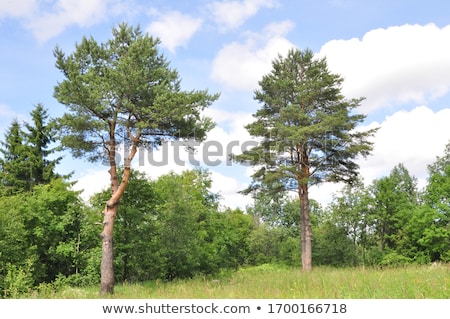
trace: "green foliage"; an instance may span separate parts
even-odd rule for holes
[[[17,298],[24,294],[29,292],[33,285],[33,265],[31,261],[27,261],[25,265],[21,266],[17,266],[9,263],[6,264],[4,270],[7,274],[1,279],[3,279],[0,283],[1,292],[0,295],[6,298]]]
[[[316,265],[325,265],[337,267],[350,266],[354,266],[357,264],[356,259],[356,253],[355,246],[345,229],[336,225],[331,222],[328,222],[315,229],[313,233],[315,239],[313,243],[313,260]]]
[[[286,237],[280,244],[280,262],[283,264],[290,266],[299,266],[300,264],[301,257],[300,250],[301,252],[300,246],[300,242],[298,238],[299,237]]]
[[[429,182],[422,202],[417,190],[416,181],[401,163],[393,168],[389,175],[373,181],[371,185],[365,188],[362,184],[344,188],[340,197],[336,197],[330,206],[331,212],[331,220],[336,225],[346,230],[347,236],[353,239],[358,262],[365,264],[375,264],[388,265],[410,263],[426,264],[433,261],[444,260],[449,248],[450,239],[448,229],[442,221],[444,214],[437,208],[435,191],[441,187]],[[442,176],[436,171],[437,165],[433,165],[433,177]],[[444,184],[446,180],[441,180]]]
[[[381,245],[382,251],[386,248],[393,249],[397,249],[397,244],[401,239],[402,234],[401,230],[411,217],[411,212],[417,204],[417,194],[415,178],[411,177],[406,168],[401,163],[391,171],[389,176],[378,179],[373,182],[371,190],[373,198],[373,202],[374,208],[372,217],[375,223],[375,230]]]
[[[50,144],[54,142],[53,133],[53,124],[49,123],[47,110],[39,103],[30,114],[32,119],[32,123],[25,123],[25,132],[16,120],[11,123],[11,125],[5,134],[5,141],[0,142],[3,148],[0,151],[2,157],[0,160],[0,185],[4,187],[3,192],[5,195],[9,195],[32,190],[35,185],[45,184],[60,176],[55,172],[55,168],[61,159],[61,157],[50,160],[49,157],[55,153],[59,148],[49,149]]]
[[[279,260],[279,252],[280,248],[279,246],[281,234],[281,229],[274,229],[267,226],[263,224],[255,229],[251,234],[248,240],[249,245],[249,249],[251,252],[248,259],[248,264],[253,265],[257,265],[275,262]]]
[[[148,256],[154,249],[153,245],[157,240],[156,236],[155,221],[156,216],[155,207],[159,199],[155,191],[155,185],[142,173],[132,170],[129,183],[121,201],[115,223],[115,255],[116,257],[115,270],[116,281],[122,281],[126,280],[131,281],[147,279],[154,264],[154,260],[149,259]],[[105,202],[109,199],[111,193],[108,189],[95,195],[90,199],[93,206],[93,210],[100,211],[103,207]],[[100,219],[100,213],[96,214]]]
[[[53,280],[60,274],[68,276],[76,272],[80,258],[81,250],[80,238],[83,219],[82,206],[77,193],[69,189],[70,185],[59,179],[54,179],[48,184],[35,186],[33,192],[0,198],[0,263],[11,266],[0,271],[0,281],[6,286],[2,287],[9,291],[14,287],[24,287],[29,288],[34,285],[43,282],[49,282]],[[11,281],[13,277],[17,277],[17,282]]]
[[[399,254],[395,252],[390,252],[392,253],[387,253],[383,258],[380,263],[380,265],[385,266],[389,266],[393,267],[404,266],[411,263],[412,261],[411,259],[405,256]]]
[[[108,156],[103,150],[116,147],[116,143],[123,143],[127,146],[136,145],[151,147],[155,144],[159,144],[166,138],[189,138],[202,139],[212,126],[211,119],[201,117],[201,111],[217,99],[219,95],[211,95],[206,91],[182,91],[179,75],[176,70],[171,69],[166,59],[158,50],[159,40],[142,32],[138,26],[134,28],[125,24],[121,24],[116,28],[112,29],[113,38],[104,43],[99,43],[93,38],[84,37],[71,54],[67,55],[57,46],[54,52],[57,67],[63,74],[65,79],[55,86],[54,95],[59,102],[67,106],[68,110],[58,121],[61,141],[64,146],[70,149],[75,157],[87,157],[90,161],[104,160],[110,164]]]
[[[217,196],[210,191],[211,181],[207,172],[202,170],[186,171],[180,174],[170,173],[153,181],[140,172],[132,170],[129,184],[120,204],[116,223],[115,236],[116,240],[115,251],[115,277],[118,282],[127,281],[132,282],[153,279],[170,280],[189,277],[199,274],[214,275],[227,268],[236,268],[247,260],[249,252],[247,242],[253,227],[253,219],[239,210],[218,211]],[[93,207],[98,207],[108,198],[109,192],[105,190],[92,198]]]
[[[426,204],[435,209],[436,209],[439,214],[437,221],[439,225],[446,227],[448,231],[450,228],[450,159],[450,142],[446,146],[443,156],[437,157],[435,162],[428,167],[429,175],[428,183],[425,191],[424,198]]]
[[[34,185],[46,184],[60,176],[55,172],[56,166],[61,161],[62,157],[58,157],[51,160],[48,158],[59,150],[59,147],[49,148],[51,144],[55,142],[54,131],[54,123],[50,121],[47,109],[44,108],[42,104],[38,104],[31,112],[32,124],[28,123],[24,123],[27,130],[25,133],[26,140],[30,153],[28,163],[32,163],[31,168],[31,184]]]
[[[5,265],[9,263],[12,264],[17,264],[21,263],[29,257],[33,255],[29,249],[29,244],[27,241],[27,235],[28,231],[25,226],[24,217],[21,213],[20,208],[24,201],[24,196],[14,196],[12,197],[0,197],[0,264]],[[2,273],[3,277],[6,273]]]
[[[53,280],[59,273],[68,274],[75,270],[75,265],[73,261],[76,254],[77,240],[81,228],[82,214],[80,211],[80,203],[78,197],[78,193],[69,189],[70,185],[64,182],[60,179],[56,179],[48,184],[35,187],[32,196],[29,196],[26,201],[21,207],[22,212],[26,229],[29,230],[27,237],[28,244],[36,246],[38,258],[35,265],[36,271],[36,278],[40,280],[49,281]]]
[[[254,204],[247,208],[247,212],[271,227],[281,227],[294,234],[298,235],[300,226],[299,201],[297,200],[290,200],[288,197],[281,193],[270,195],[265,192],[260,192],[254,196]]]
[[[239,156],[234,157],[239,161],[261,166],[253,176],[254,183],[246,192],[263,187],[261,183],[271,185],[273,190],[282,189],[297,189],[297,184],[307,184],[311,185],[323,182],[353,181],[357,174],[356,157],[368,155],[372,148],[368,138],[374,134],[376,130],[360,131],[353,130],[366,116],[354,114],[353,110],[358,107],[362,99],[346,99],[341,93],[342,76],[329,72],[325,58],[315,59],[311,50],[290,50],[286,57],[279,56],[272,64],[272,71],[263,77],[259,83],[261,88],[255,92],[255,99],[263,105],[254,115],[256,121],[246,126],[251,135],[262,139],[259,145]]]
[[[29,153],[24,141],[25,137],[20,124],[15,119],[5,133],[5,141],[1,141],[2,148],[0,152],[3,156],[0,160],[0,177],[2,189],[2,193],[8,194],[8,195],[30,190],[29,182],[31,173],[28,161]]]
[[[272,63],[272,71],[265,75],[259,83],[260,89],[255,91],[255,99],[263,105],[254,115],[256,120],[245,127],[249,133],[260,141],[258,145],[234,157],[238,162],[247,163],[257,167],[249,187],[242,192],[245,194],[263,192],[276,200],[280,193],[284,194],[288,190],[293,190],[298,194],[300,216],[301,256],[303,268],[309,271],[312,267],[312,229],[308,193],[309,186],[327,182],[340,182],[353,183],[357,178],[359,167],[355,160],[360,156],[366,157],[372,149],[372,144],[369,140],[375,133],[377,129],[372,129],[365,131],[356,129],[366,116],[354,112],[363,99],[346,99],[341,92],[342,77],[329,71],[325,58],[315,58],[311,50],[290,49],[286,57],[279,56]]]
[[[254,228],[252,217],[244,213],[238,209],[233,210],[227,209],[224,211],[211,210],[209,217],[200,221],[200,226],[199,237],[204,240],[201,250],[201,273],[215,274],[225,269],[236,269],[240,266],[246,263],[251,252],[249,246],[249,238]]]

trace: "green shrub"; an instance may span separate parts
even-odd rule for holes
[[[401,255],[395,252],[391,252],[391,253],[386,254],[383,258],[380,263],[380,265],[385,266],[403,266],[409,264],[410,264],[414,261],[411,258]]]
[[[17,298],[24,294],[29,292],[33,285],[33,270],[31,262],[27,262],[24,266],[19,266],[8,263],[5,268],[6,270],[6,274],[1,285],[2,289],[2,297],[7,298]]]

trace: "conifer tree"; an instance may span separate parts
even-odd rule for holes
[[[166,59],[158,50],[159,40],[144,33],[138,28],[122,24],[112,30],[113,38],[103,43],[98,43],[95,39],[84,37],[71,54],[67,55],[59,48],[55,48],[56,66],[64,76],[64,80],[56,85],[54,95],[58,101],[67,107],[67,111],[59,120],[60,136],[63,146],[71,150],[74,157],[84,157],[93,162],[100,161],[109,165],[111,196],[106,203],[103,214],[101,277],[101,294],[114,293],[113,245],[113,229],[119,203],[127,187],[129,181],[132,161],[139,148],[152,148],[166,141],[180,138],[202,140],[213,126],[212,120],[201,115],[202,110],[218,98],[217,94],[210,94],[205,90],[182,91],[178,72],[170,67]],[[122,145],[127,151],[123,157],[123,162],[119,161],[118,147]],[[118,176],[118,165],[123,165],[122,177]]]
[[[53,159],[49,159],[49,157],[58,151],[58,147],[50,148],[50,145],[55,142],[53,125],[49,120],[48,111],[44,108],[42,104],[38,104],[30,114],[32,118],[32,124],[24,123],[27,130],[25,134],[29,154],[29,158],[31,178],[30,183],[37,185],[38,184],[46,184],[56,178],[60,177],[55,171],[56,166],[63,157],[57,157]]]
[[[355,112],[363,99],[346,99],[341,92],[342,76],[329,72],[325,58],[316,59],[311,50],[290,49],[286,57],[280,56],[272,62],[272,71],[259,81],[260,89],[255,92],[255,99],[263,105],[253,116],[257,119],[246,127],[251,135],[260,139],[259,145],[235,157],[238,161],[251,164],[259,168],[253,176],[253,183],[243,193],[259,191],[283,192],[287,190],[295,190],[300,200],[300,226],[303,270],[312,269],[312,236],[309,203],[309,187],[324,182],[342,182],[351,183],[357,179],[358,165],[355,160],[360,156],[367,156],[373,147],[368,140],[377,130],[357,130],[357,125],[363,121],[366,116]]]
[[[0,162],[0,179],[6,194],[13,194],[21,192],[31,191],[35,185],[46,184],[52,180],[60,177],[55,171],[55,167],[60,162],[61,157],[50,159],[53,154],[58,151],[58,148],[49,148],[52,142],[54,142],[52,125],[49,120],[47,110],[39,103],[30,114],[32,118],[32,123],[25,123],[22,125],[16,120],[13,121],[5,134],[4,141],[2,141],[0,151],[1,155]]]
[[[29,153],[25,143],[25,135],[20,124],[17,120],[14,120],[4,134],[4,141],[0,141],[1,145],[0,151],[1,155],[0,162],[0,179],[4,194],[10,195],[25,191],[30,191],[30,177],[31,173],[29,163],[28,165]]]

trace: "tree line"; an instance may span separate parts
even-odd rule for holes
[[[219,207],[220,196],[211,192],[211,180],[208,170],[198,168],[178,174],[170,173],[153,180],[141,172],[132,170],[129,184],[119,206],[114,237],[116,242],[114,265],[116,282],[134,282],[152,280],[170,280],[200,276],[212,276],[244,266],[277,263],[293,266],[301,266],[299,200],[285,194],[258,193],[252,205],[243,210]],[[60,285],[96,285],[100,279],[101,243],[97,238],[101,229],[101,209],[111,192],[107,189],[92,196],[89,202],[82,201],[78,192],[73,190],[67,176],[59,176],[56,172],[56,161],[48,159],[58,148],[51,149],[51,128],[46,121],[48,112],[40,104],[33,110],[32,123],[21,126],[16,120],[11,124],[2,143],[0,217],[0,289],[2,297],[14,297],[34,289],[56,289]],[[413,263],[423,264],[435,261],[450,262],[449,198],[450,190],[450,143],[443,152],[428,168],[429,175],[426,188],[419,190],[415,179],[401,163],[395,166],[388,176],[377,179],[366,185],[361,181],[347,186],[325,207],[310,199],[314,264],[338,267],[355,266],[395,266]],[[37,161],[27,161],[28,172],[34,172],[48,162],[46,178],[21,178],[23,158],[34,158],[31,151],[39,149],[38,142],[42,150],[34,154]],[[29,132],[41,127],[42,139],[27,139]]]
[[[375,129],[364,131],[356,128],[366,117],[355,112],[364,98],[349,99],[341,94],[342,76],[329,72],[325,58],[317,59],[310,50],[293,49],[273,61],[272,71],[263,77],[254,97],[262,106],[254,115],[255,121],[246,126],[249,133],[260,141],[259,145],[239,155],[231,155],[236,162],[257,166],[251,185],[241,192],[254,196],[254,204],[243,211],[238,209],[219,209],[218,195],[211,193],[209,171],[200,168],[180,174],[170,173],[154,181],[130,167],[138,148],[152,149],[169,140],[203,140],[215,124],[201,113],[220,96],[204,90],[183,91],[178,73],[158,50],[159,40],[143,33],[140,28],[122,24],[113,30],[111,39],[101,44],[85,36],[68,56],[57,46],[54,51],[57,67],[64,77],[54,88],[54,96],[67,110],[60,118],[49,119],[47,110],[40,104],[31,113],[32,123],[12,122],[1,144],[0,197],[0,287],[3,296],[13,296],[34,287],[63,284],[83,285],[100,282],[101,294],[114,293],[114,282],[185,278],[201,275],[215,275],[225,270],[271,262],[299,265],[308,272],[315,265],[349,266],[368,265],[392,265],[449,260],[448,183],[450,148],[430,166],[428,184],[424,190],[418,190],[416,180],[400,162],[388,176],[375,180],[367,186],[361,180],[356,159],[370,155]],[[93,196],[86,204],[72,188],[68,176],[60,176],[56,169],[59,150],[69,150],[74,157],[108,164],[111,188]],[[343,182],[347,185],[328,207],[322,207],[309,196],[309,187],[326,182]],[[128,150],[123,162],[117,160],[118,146]]]

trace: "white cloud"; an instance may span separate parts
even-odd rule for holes
[[[83,200],[88,201],[90,197],[99,192],[105,189],[110,186],[110,177],[108,172],[108,168],[104,167],[101,169],[89,169],[82,175],[78,178],[72,188],[77,191],[81,191],[80,195]]]
[[[37,11],[38,7],[37,0],[13,0],[11,1],[3,1],[0,7],[0,18],[19,18],[30,17]]]
[[[421,106],[409,111],[400,111],[386,117],[384,121],[380,124],[380,128],[374,140],[374,149],[372,155],[366,159],[360,161],[361,173],[364,178],[366,183],[370,183],[373,179],[388,175],[394,166],[402,162],[410,173],[419,179],[421,186],[423,186],[428,175],[427,165],[435,161],[436,157],[442,154],[447,143],[450,139],[450,134],[448,130],[448,124],[450,121],[450,109],[444,109],[438,112],[434,112],[426,106]]]
[[[262,76],[270,71],[271,67],[271,62],[280,54],[286,53],[291,48],[295,46],[283,36],[293,28],[293,23],[289,21],[282,21],[284,22],[270,24],[260,34],[248,33],[245,43],[233,42],[224,46],[218,53],[213,62],[211,75],[212,79],[223,84],[227,87],[232,89],[253,90],[257,88],[258,82]]]
[[[314,200],[321,204],[324,209],[328,204],[332,202],[333,198],[333,195],[338,194],[341,190],[343,186],[343,183],[321,183],[323,184],[315,185],[309,188],[309,198]]]
[[[78,1],[79,0],[60,0],[52,2],[51,6],[46,9],[42,8],[39,14],[25,24],[27,28],[31,30],[34,35],[39,42],[44,42],[60,34],[68,27],[72,25],[83,27],[91,26],[104,20],[107,16],[108,9],[107,6],[110,1],[104,0]]]
[[[395,104],[411,102],[422,104],[446,94],[450,89],[450,40],[450,25],[441,29],[432,23],[427,25],[405,25],[373,30],[366,33],[362,39],[334,40],[327,43],[320,49],[319,56],[326,56],[331,71],[341,74],[345,78],[343,90],[344,94],[350,97],[366,96],[367,100],[363,102],[363,111],[368,112]]]
[[[238,208],[245,210],[246,206],[250,205],[253,201],[252,196],[247,196],[237,193],[244,189],[249,185],[241,182],[235,178],[224,175],[216,171],[211,170],[211,178],[213,182],[212,184],[211,191],[217,194],[221,197],[220,201],[221,207]]]
[[[157,36],[161,39],[161,44],[172,52],[175,52],[175,49],[180,46],[185,46],[191,38],[200,28],[202,24],[202,19],[193,17],[176,11],[172,11],[164,14],[159,14],[159,19],[153,22],[147,27],[146,31],[150,34]]]
[[[91,0],[87,1],[71,0],[48,0],[44,1],[34,0],[17,0],[13,1],[7,1],[0,6],[0,18],[11,18],[18,19],[21,24],[27,29],[31,31],[37,41],[42,43],[60,34],[70,26],[88,27],[104,21],[110,16],[114,16],[122,14],[130,15],[134,11],[130,4],[130,0]]]
[[[234,29],[239,27],[244,24],[246,20],[253,16],[262,8],[272,8],[278,5],[276,0],[244,0],[242,1],[215,1],[207,6],[212,15],[214,20],[222,31],[226,31],[230,29]]]

